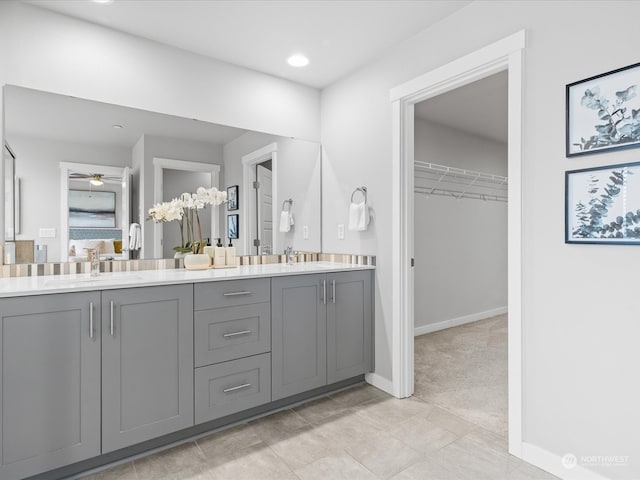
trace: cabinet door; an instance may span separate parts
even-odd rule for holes
[[[193,425],[193,285],[172,285],[166,286],[103,291],[102,298],[103,331],[102,352],[102,452],[106,453]]]
[[[372,276],[370,271],[355,271],[329,274],[327,278],[328,299],[327,308],[327,369],[328,383],[333,383],[371,371],[372,339]]]
[[[0,478],[6,480],[22,478],[86,459],[100,454],[100,292],[88,292],[0,299],[0,369],[2,373],[0,402],[1,420],[0,451],[1,455]]]
[[[296,275],[294,276],[272,278],[272,400],[283,398],[321,386],[326,385],[326,275]]]

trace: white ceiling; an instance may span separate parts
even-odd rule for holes
[[[507,94],[508,82],[507,72],[505,71],[424,101],[415,105],[415,116],[421,119],[470,133],[485,138],[507,144],[508,108],[508,98]]]
[[[186,140],[224,144],[241,135],[246,130],[178,117],[55,94],[13,86],[5,86],[5,129],[8,143],[11,144],[11,135],[21,135],[54,140],[131,148],[143,134],[155,135]],[[114,124],[123,125],[122,129],[112,128]]]
[[[189,51],[294,81],[317,88],[323,88],[381,55],[390,47],[411,37],[468,4],[471,0],[256,0],[115,0],[107,5],[85,0],[28,0],[28,3]],[[303,68],[294,68],[286,64],[286,58],[295,53],[302,53],[309,57],[310,65]]]

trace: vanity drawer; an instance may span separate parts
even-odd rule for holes
[[[271,401],[271,355],[267,353],[195,369],[195,423],[200,423],[223,417],[240,411],[267,403]]]
[[[268,302],[270,301],[270,278],[253,279],[224,281],[195,284],[194,293],[194,306],[195,310],[200,310]]]
[[[269,352],[271,348],[270,302],[256,304],[205,310],[195,312],[195,366],[198,367],[263,353]]]

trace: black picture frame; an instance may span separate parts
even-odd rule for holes
[[[239,214],[233,214],[231,215],[227,215],[227,238],[231,240],[239,238]]]
[[[640,245],[640,162],[636,162],[575,170],[565,172],[565,244],[593,244]]]
[[[594,76],[566,85],[566,157],[572,157],[640,147],[640,93],[637,89],[640,85],[640,63],[631,65]]]
[[[234,211],[239,209],[239,188],[238,184],[233,186],[227,187],[227,211]]]

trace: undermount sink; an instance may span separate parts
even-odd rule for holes
[[[89,283],[110,282],[114,282],[120,280],[120,278],[111,276],[106,277],[98,276],[93,277],[80,277],[58,278],[45,281],[44,286],[65,286],[77,284]],[[143,278],[139,276],[133,276],[127,275],[126,277],[122,277],[122,280],[130,281],[133,280],[140,280]]]

